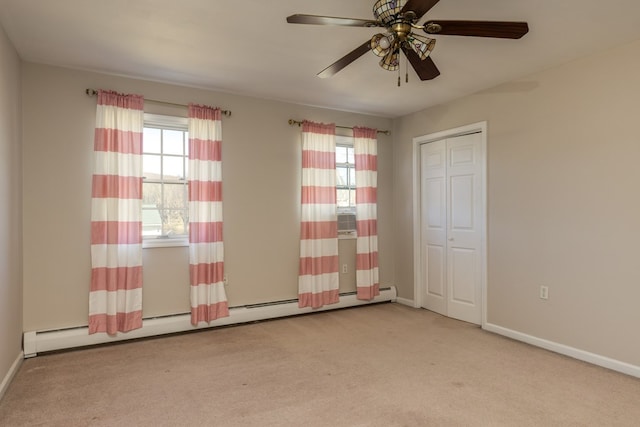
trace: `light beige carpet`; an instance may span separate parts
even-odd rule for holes
[[[25,361],[0,404],[0,426],[589,426],[640,426],[640,380],[487,333],[476,327],[428,312],[395,304],[381,304],[181,335],[41,356]]]

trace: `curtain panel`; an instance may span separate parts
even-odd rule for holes
[[[299,307],[309,307],[318,308],[327,304],[337,303],[339,299],[338,234],[336,206],[336,161],[335,124],[320,124],[304,121],[302,127],[302,175],[301,198],[301,229],[299,279]]]
[[[363,300],[370,300],[380,294],[379,287],[377,216],[377,131],[373,129],[355,127],[354,132],[354,148],[356,179],[356,219],[357,239],[356,262],[356,276],[357,298]]]
[[[189,147],[189,174],[188,189],[189,211],[189,243],[191,322],[194,326],[201,322],[210,322],[218,318],[230,316],[224,284],[223,206],[222,189],[222,129],[220,109],[197,105],[189,104],[188,113]]]
[[[144,98],[138,95],[124,95],[109,91],[99,90],[98,95],[94,144],[94,168],[92,184],[91,239],[91,260],[92,264],[89,309],[89,333],[105,332],[111,334],[133,330],[142,326],[142,142],[144,115],[143,110]]]

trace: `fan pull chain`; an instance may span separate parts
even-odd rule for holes
[[[398,66],[398,82],[397,84],[399,88],[401,85],[401,75],[400,66]]]
[[[409,81],[408,64],[408,60],[406,56],[405,57],[405,72],[406,70],[405,82],[408,83]]]

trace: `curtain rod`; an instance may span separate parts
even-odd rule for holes
[[[300,126],[304,123],[302,121],[298,121],[293,119],[289,119],[288,122],[290,126],[296,125]],[[377,130],[377,133],[381,133],[386,135],[390,135],[390,131],[386,130]],[[336,128],[347,129],[353,129],[353,127],[341,126],[336,125]]]
[[[146,97],[143,101],[163,105],[187,108],[189,106],[185,104],[174,103],[170,102],[151,99],[146,99]],[[97,96],[98,91],[94,89],[89,88],[84,92],[89,96]],[[224,116],[231,117],[231,110],[221,110],[221,112]]]

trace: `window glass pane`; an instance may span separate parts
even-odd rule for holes
[[[184,164],[183,166],[184,159],[183,157],[171,156],[163,156],[163,179],[168,180],[179,180],[185,178],[184,169]]]
[[[353,164],[355,163],[354,152],[354,151],[353,147],[347,147],[347,162]]]
[[[171,209],[184,209],[186,205],[186,185],[181,183],[172,184],[168,183],[164,183],[164,208]]]
[[[350,196],[349,203],[350,203],[349,206],[356,206],[356,191],[355,189],[351,189],[350,191],[349,189],[349,198]]]
[[[163,234],[168,236],[175,235],[186,234],[187,230],[186,226],[188,219],[186,210],[182,209],[164,209],[164,215]]]
[[[346,189],[337,189],[337,206],[340,207],[349,207],[350,205],[350,190]]]
[[[162,219],[160,214],[160,210],[153,205],[143,205],[142,214],[142,221],[143,225],[142,236],[158,236],[162,235]]]
[[[172,154],[183,155],[184,149],[183,131],[163,129],[163,150],[164,154]]]
[[[143,128],[143,152],[148,153],[161,153],[161,130],[154,128]]]
[[[336,146],[336,162],[339,163],[346,163],[347,161],[347,147],[341,146]]]
[[[162,184],[158,183],[153,183],[143,182],[143,209],[150,209],[154,208],[161,207],[162,203],[162,190],[161,188]]]
[[[184,150],[185,148],[185,156],[187,156],[188,158],[189,152],[189,134],[188,132],[184,132],[185,145]]]
[[[161,156],[157,155],[143,154],[143,170],[142,175],[147,179],[160,179],[161,175]]]
[[[355,169],[354,167],[350,167],[349,170],[349,186],[355,187],[356,185],[356,176]]]
[[[348,184],[347,177],[348,179],[348,168],[344,167],[338,167],[336,168],[337,176],[337,186],[347,186]]]

